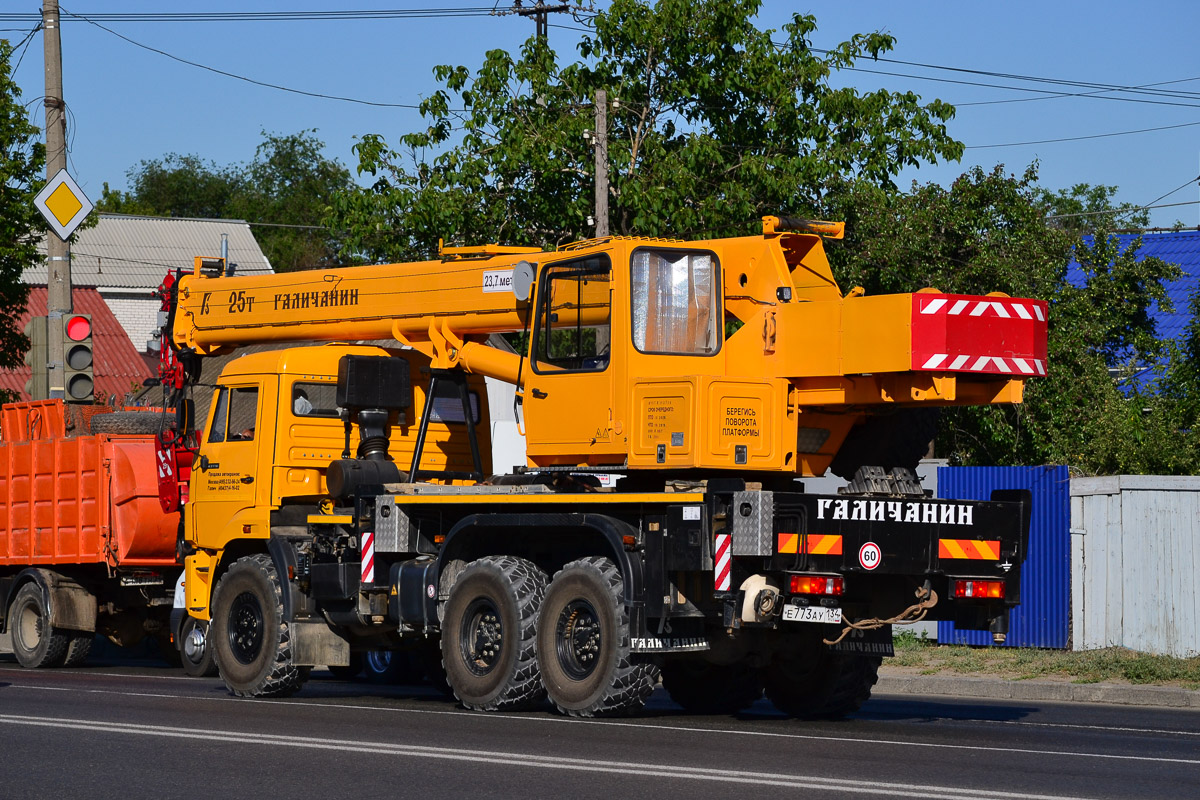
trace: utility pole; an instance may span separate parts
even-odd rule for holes
[[[518,15],[524,17],[534,17],[537,25],[536,32],[537,36],[544,39],[548,36],[548,14],[569,12],[570,7],[567,3],[550,6],[545,5],[544,0],[537,0],[536,5],[530,8],[522,8],[522,0],[514,0],[514,6],[513,11]]]
[[[609,236],[608,188],[607,127],[607,94],[605,90],[597,90],[595,96],[595,202],[596,238]]]
[[[60,24],[58,0],[43,0],[42,23],[44,34],[46,169],[47,180],[54,177],[59,171],[66,168],[66,119],[63,99]],[[63,317],[72,311],[70,250],[68,242],[58,237],[54,232],[48,231],[46,236],[48,261],[48,312],[47,331],[48,385],[50,398],[63,398],[65,394],[64,344],[62,322]]]

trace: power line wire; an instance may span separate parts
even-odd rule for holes
[[[1149,205],[1124,209],[1110,209],[1101,211],[1081,212],[1053,215],[1048,215],[1045,219],[1060,219],[1093,216],[1108,214],[1117,214],[1122,215],[1136,211],[1174,207],[1195,205],[1200,204],[1200,200],[1188,201],[1157,205]]]
[[[1089,135],[1030,141],[979,145],[967,145],[964,149],[984,149],[1021,146],[1078,141],[1136,134],[1195,126],[1200,125],[1199,121],[1179,124],[1131,130]]]
[[[1152,201],[1145,207],[1153,207],[1153,205],[1188,186],[1200,180],[1200,176],[1189,180],[1172,190],[1164,194]],[[1139,209],[1128,209],[1118,214],[1118,218],[1126,215]]]
[[[314,98],[334,100],[376,107],[401,108],[419,110],[420,106],[415,104],[389,103],[306,91],[258,80],[185,59],[136,41],[92,20],[88,17],[72,13],[60,7],[60,13],[89,23],[134,46],[163,56],[180,63],[258,86]]]

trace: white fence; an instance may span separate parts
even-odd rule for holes
[[[1121,646],[1140,651],[1184,657],[1200,654],[1200,493],[1200,477],[1148,476],[1122,476],[1071,479],[1072,639],[1074,650]]]

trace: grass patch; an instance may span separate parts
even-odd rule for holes
[[[1174,685],[1193,690],[1200,689],[1200,657],[1183,659],[1137,652],[1123,648],[1114,648],[1077,652],[1028,648],[982,647],[963,645],[942,645],[904,630],[895,637],[896,657],[884,663],[898,667],[912,668],[923,674],[953,673],[1020,680],[1041,679],[1063,679],[1078,683],[1121,682],[1139,685]]]

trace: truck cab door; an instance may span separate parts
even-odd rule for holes
[[[232,538],[244,536],[243,525],[257,523],[255,533],[265,537],[269,532],[259,519],[263,514],[254,513],[262,490],[270,493],[270,471],[261,469],[259,463],[265,437],[270,440],[272,427],[264,412],[264,396],[269,394],[260,381],[241,384],[221,385],[214,397],[209,425],[192,472],[189,533],[192,540],[201,548],[221,549]]]
[[[614,430],[613,409],[614,369],[611,344],[613,277],[611,259],[604,253],[546,265],[539,276],[535,318],[530,346],[530,373],[523,380],[523,401],[528,455],[538,465],[567,464],[599,464],[621,462],[625,447]]]

